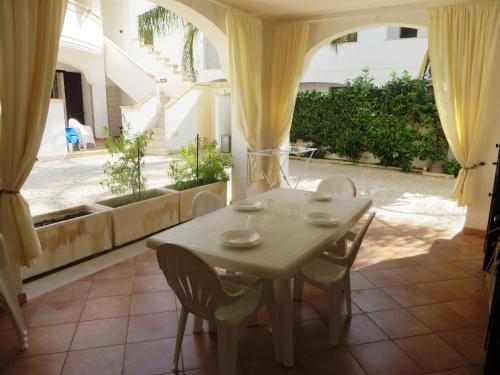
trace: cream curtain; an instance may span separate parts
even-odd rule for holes
[[[493,83],[490,79],[490,72],[499,68],[494,66],[494,59],[498,49],[500,34],[500,6],[498,2],[486,1],[432,9],[429,11],[428,22],[429,51],[436,102],[444,132],[454,154],[463,167],[459,174],[453,194],[459,205],[466,205],[472,202],[474,195],[474,186],[472,182],[478,163],[478,153],[482,138],[489,124],[484,120],[488,109],[485,104]]]
[[[33,259],[41,254],[40,245],[34,229],[29,208],[19,191],[27,178],[35,162],[45,126],[58,51],[58,45],[66,7],[66,0],[1,0],[0,5],[0,100],[1,104],[0,133],[0,231],[6,239],[10,265],[16,279],[17,287],[20,288],[19,265],[30,265]]]
[[[226,24],[228,44],[230,81],[232,105],[235,115],[236,123],[251,150],[256,149],[261,127],[262,115],[261,79],[262,75],[262,20],[232,8],[228,8],[226,15]]]
[[[305,23],[285,23],[271,26],[272,38],[271,51],[266,62],[270,72],[269,81],[270,87],[269,92],[270,94],[267,103],[269,107],[263,120],[261,135],[262,148],[276,148],[282,146],[288,139],[299,85],[302,77],[309,33],[309,25]],[[273,185],[279,185],[281,178],[279,167],[279,159],[264,165],[267,170],[267,175]]]

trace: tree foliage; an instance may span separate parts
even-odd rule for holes
[[[114,194],[120,194],[132,192],[133,200],[138,201],[142,199],[142,193],[145,189],[147,181],[145,177],[142,173],[142,168],[144,164],[145,153],[147,148],[148,143],[151,138],[151,133],[130,134],[130,124],[126,124],[122,132],[119,137],[114,138],[106,127],[107,136],[105,143],[105,147],[114,159],[106,162],[102,167],[107,178],[100,183],[106,187]]]
[[[432,89],[428,82],[414,79],[406,72],[399,76],[392,74],[390,80],[380,88],[375,85],[366,67],[361,75],[346,83],[345,87],[337,88],[328,93],[312,92],[298,93],[290,136],[292,141],[302,140],[327,152],[354,162],[358,162],[364,152],[371,152],[384,165],[400,167],[404,170],[410,170],[415,158],[438,160],[444,159],[446,155],[447,143],[439,120]]]
[[[178,159],[170,163],[169,176],[173,181],[172,187],[177,190],[183,190],[220,181],[229,181],[228,169],[232,167],[231,156],[227,153],[223,153],[218,149],[216,140],[210,141],[206,138],[201,138],[197,137],[195,141],[181,148]]]

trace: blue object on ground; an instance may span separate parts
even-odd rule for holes
[[[80,144],[79,138],[76,129],[72,128],[66,128],[66,137],[67,143],[74,144]]]

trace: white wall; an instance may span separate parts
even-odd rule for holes
[[[65,128],[66,128],[65,115],[65,102],[61,99],[51,99],[50,102],[45,128],[40,148],[38,152],[38,157],[39,159],[54,157],[60,157],[67,154],[67,148]]]
[[[384,26],[358,31],[358,42],[347,43],[339,45],[337,54],[332,46],[324,45],[312,56],[301,83],[342,83],[359,75],[364,67],[369,67],[371,76],[375,79],[375,84],[380,85],[389,80],[391,72],[395,71],[399,76],[406,70],[415,78],[418,74],[422,60],[427,50],[427,39],[422,32],[422,37],[401,39],[387,39],[390,28]]]

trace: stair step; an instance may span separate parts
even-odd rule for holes
[[[152,128],[153,134],[154,135],[163,135],[164,137],[165,133],[165,129],[163,128],[162,128],[154,127],[156,128]]]
[[[158,149],[165,148],[166,144],[166,142],[164,141],[159,141],[151,140],[148,144],[148,148],[153,148]]]
[[[155,142],[166,142],[165,135],[161,134],[153,134],[152,137],[152,141]]]
[[[170,154],[166,148],[149,148],[146,150],[146,154],[148,155],[161,156],[166,156]]]

